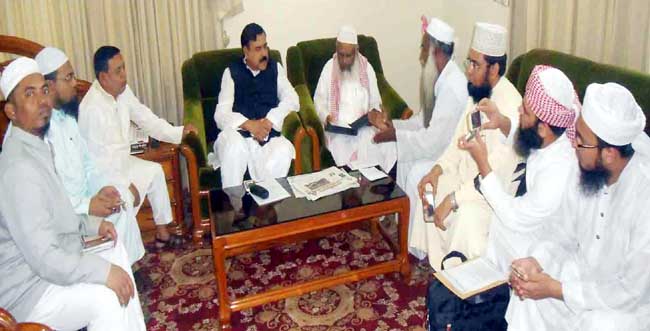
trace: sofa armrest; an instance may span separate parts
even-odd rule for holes
[[[296,154],[292,167],[293,167],[293,174],[299,174],[303,172],[303,155],[301,146],[305,136],[305,132],[297,112],[292,111],[288,113],[283,122],[282,135],[290,141],[291,141],[294,146]]]
[[[291,46],[287,51],[287,76],[289,80],[294,87],[302,84],[306,84],[305,71],[305,67],[301,53],[300,49],[296,46]]]

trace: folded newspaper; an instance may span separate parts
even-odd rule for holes
[[[304,197],[311,201],[347,190],[346,189],[360,187],[356,177],[350,175],[343,170],[336,167],[330,167],[330,168],[317,172],[287,178],[296,198]]]

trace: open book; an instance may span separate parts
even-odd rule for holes
[[[434,273],[435,277],[451,291],[461,299],[465,299],[498,286],[507,282],[507,276],[497,268],[494,264],[484,257],[479,258],[467,261],[457,266]]]

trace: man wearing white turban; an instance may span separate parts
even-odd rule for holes
[[[145,330],[143,314],[126,253],[112,223],[76,214],[56,173],[53,151],[44,138],[48,130],[52,106],[48,87],[35,60],[22,57],[11,62],[4,71],[0,80],[0,89],[8,102],[4,109],[13,126],[0,155],[0,245],[2,251],[0,261],[0,306],[5,307],[19,322],[31,321],[45,324],[57,330],[77,330],[85,327],[90,331],[117,330]],[[82,248],[82,235],[108,236],[116,240],[115,246],[97,253],[83,253]]]
[[[381,97],[379,93],[375,72],[372,66],[364,56],[359,53],[356,30],[350,26],[342,26],[339,31],[336,42],[336,51],[331,59],[324,65],[315,91],[314,98],[315,107],[321,122],[325,128],[325,143],[332,155],[337,166],[356,164],[362,166],[380,165],[384,171],[389,172],[395,164],[397,159],[395,143],[375,144],[372,140],[377,128],[382,129],[386,127],[384,118],[381,113]],[[367,123],[375,127],[365,126],[360,127],[355,135],[344,134],[330,130],[331,126],[346,126],[367,115]]]
[[[419,182],[418,189],[421,199],[416,199],[417,206],[413,210],[409,230],[409,251],[420,259],[428,256],[429,262],[434,269],[438,270],[444,256],[451,251],[457,251],[472,259],[483,254],[491,217],[490,207],[483,196],[475,189],[474,179],[479,174],[479,170],[469,154],[458,148],[456,143],[449,145],[433,167]],[[514,122],[517,116],[517,109],[521,104],[521,96],[514,86],[504,76],[506,68],[506,29],[500,26],[486,23],[476,23],[474,30],[474,35],[466,62],[467,88],[470,97],[466,100],[465,110],[452,138],[454,142],[467,135],[469,131],[475,131],[469,120],[472,114],[477,112],[477,106],[490,100],[495,103],[503,115]],[[488,159],[503,186],[507,185],[518,161],[518,157],[506,138],[511,130],[485,130],[480,133],[488,148]],[[424,223],[423,205],[428,206],[422,195],[428,183],[432,186],[435,199],[434,223]]]
[[[469,151],[479,169],[480,174],[476,183],[494,212],[488,236],[483,239],[487,241],[486,256],[500,267],[502,271],[509,272],[512,259],[525,257],[530,243],[537,241],[547,234],[560,235],[555,227],[562,224],[561,205],[567,195],[567,183],[576,183],[578,176],[578,164],[572,144],[575,135],[574,126],[579,106],[579,100],[572,83],[564,73],[557,69],[546,65],[537,65],[533,70],[528,80],[522,105],[519,109],[519,126],[511,125],[512,130],[517,129],[514,150],[526,160],[521,174],[516,171],[514,177],[518,187],[516,196],[512,196],[493,172],[487,158],[487,148],[480,136],[468,142],[463,139],[459,141],[459,148]],[[502,114],[489,114],[493,127],[498,126]]]
[[[56,171],[64,186],[75,211],[80,214],[103,218],[115,224],[120,239],[126,247],[131,265],[144,256],[144,248],[139,229],[132,206],[133,198],[126,187],[117,188],[100,172],[88,150],[85,140],[80,134],[77,121],[79,103],[77,95],[75,74],[73,68],[66,55],[59,49],[52,47],[45,47],[36,55],[35,60],[48,85],[54,104],[49,129],[44,138],[51,144],[54,151],[54,160]],[[9,135],[12,127],[10,123],[5,138]]]
[[[506,316],[510,330],[648,330],[650,326],[650,274],[646,268],[650,257],[650,227],[646,224],[650,217],[650,210],[647,205],[650,194],[650,158],[635,148],[637,142],[649,139],[643,131],[647,120],[630,92],[622,86],[614,83],[594,84],[587,86],[582,113],[577,122],[575,146],[581,172],[580,183],[569,191],[571,195],[563,208],[567,217],[565,221],[570,238],[564,241],[560,238],[550,238],[532,245],[529,257],[513,261],[512,267],[517,269],[522,277],[511,275],[510,280],[515,292],[522,300],[511,300]]]

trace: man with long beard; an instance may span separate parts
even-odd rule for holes
[[[359,51],[357,32],[352,26],[342,26],[339,31],[336,41],[336,50],[331,59],[324,65],[315,91],[314,98],[315,107],[321,122],[326,129],[328,125],[343,126],[348,125],[366,116],[368,125],[361,126],[355,136],[327,130],[325,134],[325,144],[330,151],[337,166],[350,165],[354,163],[363,166],[380,165],[385,172],[389,172],[394,167],[397,157],[395,143],[375,144],[372,140],[377,130],[385,128],[385,118],[382,114],[381,105],[381,97],[379,93],[375,71],[370,63]]]
[[[73,68],[66,55],[59,49],[52,47],[45,47],[36,55],[35,60],[47,83],[54,106],[48,130],[44,138],[53,149],[54,161],[56,172],[64,187],[76,213],[107,220],[114,224],[120,238],[126,248],[131,265],[144,256],[144,249],[139,228],[133,210],[133,198],[127,188],[123,187],[118,189],[116,183],[109,183],[108,179],[100,172],[88,150],[85,139],[81,136],[77,122],[79,103],[76,88],[76,77]]]
[[[650,194],[650,158],[637,147],[639,143],[646,144],[649,138],[643,131],[646,124],[645,115],[628,90],[615,83],[600,84],[594,83],[587,87],[584,99],[583,111],[576,124],[577,134],[575,148],[581,171],[580,183],[570,190],[571,197],[562,208],[566,211],[566,222],[570,240],[552,237],[531,246],[529,257],[513,261],[512,267],[521,275],[510,274],[510,283],[521,300],[511,300],[506,314],[509,330],[648,330],[650,326],[650,276],[647,265],[650,260],[650,228],[647,223],[650,218],[650,210],[647,205]]]
[[[567,197],[568,183],[574,183],[578,177],[578,164],[572,145],[575,134],[574,124],[579,107],[579,100],[572,83],[564,73],[555,68],[544,65],[537,65],[533,70],[528,80],[522,105],[519,110],[519,121],[514,148],[518,155],[526,159],[525,174],[521,174],[524,187],[516,197],[508,192],[491,168],[488,158],[488,150],[480,135],[475,139],[468,142],[462,139],[458,142],[461,149],[468,151],[477,164],[480,174],[478,183],[481,191],[494,213],[491,224],[489,235],[479,240],[487,240],[486,256],[499,265],[503,272],[508,272],[513,259],[527,256],[529,243],[542,239],[546,234],[561,235],[556,229],[561,228],[563,215],[560,207]],[[490,107],[486,106],[491,128],[503,127],[508,119],[489,103]],[[516,124],[510,127],[517,128]]]
[[[437,270],[444,256],[451,251],[459,251],[469,258],[482,255],[485,248],[485,240],[479,240],[487,235],[490,222],[490,208],[484,198],[474,187],[474,180],[479,170],[469,154],[459,149],[456,144],[450,144],[430,172],[421,179],[418,188],[421,199],[417,199],[417,206],[413,210],[414,218],[409,229],[409,251],[417,257],[422,258],[428,255],[431,266]],[[521,96],[513,85],[504,77],[506,66],[506,29],[500,26],[484,23],[477,23],[466,63],[467,87],[469,96],[463,116],[469,118],[475,111],[478,103],[488,99],[492,100],[507,118],[514,122],[521,100]],[[489,149],[488,158],[499,178],[505,181],[515,170],[518,158],[506,139],[510,129],[503,131],[499,130],[487,130],[480,133]],[[427,184],[432,185],[435,198],[434,223],[424,223],[422,205],[428,205],[424,198],[424,191]],[[461,120],[455,130],[453,142],[465,136],[474,128],[466,126],[466,121]]]

